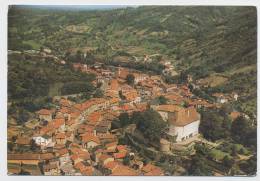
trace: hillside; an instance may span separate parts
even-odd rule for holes
[[[234,91],[238,92],[241,98],[241,103],[240,107],[250,114],[256,114],[256,37],[256,9],[253,7],[194,7],[146,6],[145,7],[116,9],[112,10],[92,11],[68,11],[62,10],[58,11],[50,10],[32,9],[28,7],[19,8],[13,7],[9,13],[9,41],[8,48],[12,50],[41,49],[39,47],[47,47],[54,51],[57,56],[65,57],[66,53],[75,50],[91,53],[99,60],[112,60],[117,61],[123,54],[128,62],[132,61],[135,57],[142,62],[144,55],[161,55],[156,60],[170,61],[174,65],[177,72],[181,72],[192,75],[195,80],[200,79],[207,79],[211,74],[216,74],[220,77],[225,77],[225,81],[217,79],[212,83],[213,87],[207,88],[204,91],[210,94],[214,92],[226,92],[230,93]]]

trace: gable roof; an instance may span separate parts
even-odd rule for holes
[[[174,116],[170,116],[169,119],[169,123],[176,126],[184,126],[196,121],[200,120],[200,115],[196,110],[194,107],[188,107],[190,108],[185,108],[179,110],[179,112],[178,110]]]
[[[51,115],[52,113],[52,111],[47,109],[42,109],[37,112],[39,115]]]
[[[100,142],[99,138],[93,135],[87,134],[82,136],[82,141],[86,143],[92,141],[96,143],[100,144]]]

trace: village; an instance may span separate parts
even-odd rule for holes
[[[35,112],[36,120],[27,123],[27,127],[28,131],[17,131],[16,127],[8,126],[8,133],[16,132],[16,135],[8,134],[8,141],[14,142],[13,151],[8,153],[8,168],[9,174],[56,175],[112,175],[110,176],[129,175],[133,176],[142,175],[165,175],[164,170],[157,166],[152,162],[145,163],[141,155],[130,145],[120,143],[119,137],[126,133],[131,134],[136,129],[136,125],[132,124],[120,129],[112,129],[112,122],[118,118],[121,113],[126,113],[130,115],[134,112],[142,112],[148,109],[151,109],[158,112],[164,121],[168,124],[168,128],[160,140],[160,144],[157,151],[165,154],[172,155],[175,150],[181,150],[196,141],[203,141],[199,135],[200,113],[196,110],[201,107],[212,108],[228,101],[223,95],[216,95],[216,103],[212,104],[205,100],[194,96],[187,85],[168,84],[163,81],[162,76],[158,75],[150,75],[124,67],[115,67],[105,66],[101,63],[96,63],[92,66],[85,64],[77,63],[73,63],[73,70],[96,74],[96,80],[92,82],[95,86],[99,85],[104,94],[101,98],[93,98],[81,103],[76,103],[68,99],[69,96],[54,96],[52,101],[57,107],[53,109],[42,109]],[[161,96],[168,100],[166,103],[160,104],[153,100]],[[129,75],[134,78],[132,84],[128,83]],[[239,113],[233,112],[231,117],[238,117]],[[238,95],[235,95],[229,99],[237,99]],[[67,64],[63,59],[60,64]],[[167,67],[171,67],[167,61]]]

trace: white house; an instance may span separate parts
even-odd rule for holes
[[[32,138],[35,142],[35,143],[41,147],[42,149],[48,147],[53,147],[55,144],[52,140],[51,138],[45,138],[40,136],[37,136]]]
[[[198,134],[199,127],[200,121],[200,115],[193,106],[189,108],[184,108],[174,113],[169,115],[168,122],[170,126],[169,127],[168,135],[176,136],[176,142],[184,141],[185,140],[194,136]]]
[[[176,137],[176,142],[180,142],[192,137],[198,134],[199,127],[200,121],[200,115],[196,110],[194,107],[184,108],[179,106],[173,105],[162,105],[155,107],[155,111],[156,109],[161,116],[162,116],[163,120],[167,121],[169,125],[169,129],[167,133],[167,134],[171,136]]]

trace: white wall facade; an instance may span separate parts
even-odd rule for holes
[[[168,112],[160,111],[158,111],[158,112],[161,116],[164,121],[166,122],[168,119]]]
[[[177,136],[176,138],[176,142],[180,142],[185,140],[198,134],[199,130],[198,132],[199,128],[200,120],[196,120],[198,121],[195,121],[191,123],[184,126],[180,126],[170,125],[169,131],[168,133],[173,136]]]

